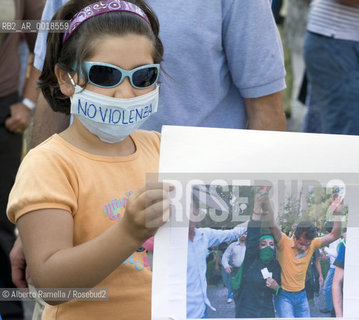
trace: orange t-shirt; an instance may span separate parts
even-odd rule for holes
[[[310,260],[315,250],[321,247],[321,238],[317,238],[313,239],[309,248],[302,254],[298,255],[298,252],[294,245],[294,240],[290,238],[282,232],[282,236],[280,240],[277,245],[277,251],[276,256],[281,266],[282,271],[281,274],[281,285],[284,290],[291,292],[297,292],[302,290],[305,288],[305,284],[306,274]]]
[[[74,246],[89,241],[102,233],[113,224],[122,218],[127,200],[131,193],[146,183],[146,173],[158,173],[160,136],[158,133],[139,130],[131,135],[136,147],[136,152],[130,156],[120,157],[108,157],[89,154],[73,146],[58,135],[54,135],[36,148],[30,151],[23,161],[18,172],[15,183],[9,197],[8,208],[8,217],[14,223],[23,215],[35,210],[46,209],[62,209],[71,213],[74,221]],[[42,319],[136,319],[140,320],[150,319],[151,283],[152,274],[148,264],[146,252],[136,252],[99,284],[96,288],[107,288],[109,293],[109,301],[71,301],[55,306],[46,305]],[[121,246],[121,243],[108,243],[109,246]]]

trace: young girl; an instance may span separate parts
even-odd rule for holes
[[[109,301],[48,301],[42,319],[150,319],[151,274],[142,245],[169,217],[169,186],[155,183],[144,186],[147,173],[156,172],[158,167],[160,137],[157,133],[135,130],[157,109],[159,64],[163,53],[162,43],[158,37],[159,27],[156,16],[143,0],[130,1],[108,0],[97,2],[89,0],[73,0],[60,9],[53,20],[70,20],[70,28],[65,34],[49,33],[45,63],[39,86],[54,110],[74,114],[73,123],[67,130],[50,138],[28,154],[21,165],[8,203],[8,217],[18,226],[32,280],[37,288],[107,288],[109,295]]]

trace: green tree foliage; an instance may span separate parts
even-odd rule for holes
[[[254,203],[255,187],[251,186],[221,186],[206,186],[208,197],[212,197],[212,204],[220,202],[222,207],[226,210],[220,210],[197,200],[196,206],[198,206],[203,216],[201,223],[201,227],[209,227],[219,229],[229,229],[249,219],[253,211]],[[318,229],[319,233],[325,234],[324,225],[326,221],[332,221],[333,217],[327,213],[335,190],[331,190],[320,187],[310,187],[308,188],[299,190],[293,194],[286,197],[284,203],[279,204],[282,209],[276,218],[278,223],[284,233],[288,234],[292,228],[292,225],[304,221],[312,221]],[[346,216],[349,209],[345,206],[343,212]]]
[[[332,221],[333,217],[328,211],[333,195],[330,189],[329,192],[324,188],[311,188],[303,195],[304,199],[295,196],[291,196],[286,199],[286,202],[283,207],[284,209],[282,215],[278,217],[278,222],[282,229],[282,231],[288,234],[293,224],[303,221],[312,221],[320,233],[324,234],[325,232],[324,226],[326,221]],[[346,217],[348,213],[348,207],[344,206],[343,213]]]

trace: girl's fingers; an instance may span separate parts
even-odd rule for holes
[[[143,202],[143,199],[144,195],[149,194],[150,194],[154,195],[152,191],[156,191],[160,190],[165,191],[168,195],[168,192],[172,191],[174,188],[173,186],[167,183],[149,183],[136,190],[131,196],[133,200],[137,199],[141,199]]]
[[[163,189],[150,189],[148,190],[147,190],[137,197],[136,201],[138,209],[143,210],[149,208],[149,207],[158,202],[160,202],[169,199],[169,192]]]
[[[152,236],[158,228],[169,220],[171,212],[170,208],[171,202],[169,196],[169,192],[174,188],[167,183],[152,183],[142,187],[133,193],[129,199],[126,206],[126,223],[128,223],[129,227],[133,229],[135,234],[137,234],[139,238],[148,238],[148,236]]]
[[[169,220],[171,212],[170,202],[169,198],[164,200],[160,202],[157,202],[146,208],[145,215],[145,226],[148,228],[157,228],[165,223]]]
[[[171,203],[169,199],[164,199],[161,201],[159,201],[151,204],[150,206],[146,207],[145,211],[146,219],[155,219],[156,217],[161,215],[162,213],[170,208]]]

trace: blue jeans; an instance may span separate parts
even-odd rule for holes
[[[305,104],[308,108],[302,124],[302,132],[315,133],[321,133],[322,131],[321,127],[320,112],[319,113],[317,106],[316,108],[315,101],[311,93],[311,88],[309,82],[307,85],[307,92]]]
[[[335,268],[329,268],[326,278],[323,288],[323,292],[325,297],[326,307],[328,310],[332,311],[333,309],[332,290],[332,283],[334,275]]]
[[[322,129],[323,133],[346,134],[350,134],[359,135],[359,129],[359,42],[353,41],[336,39],[309,32],[307,32],[304,41],[304,57],[308,79],[312,90],[311,92],[320,113]]]
[[[278,314],[280,318],[309,318],[311,317],[310,313],[310,309],[305,289],[297,293],[293,293],[282,290],[280,294],[275,298],[275,307]]]
[[[228,297],[226,298],[233,298],[233,294],[231,290],[231,274],[229,274],[226,272],[224,267],[223,266],[221,267],[222,279],[223,281],[228,290]]]

